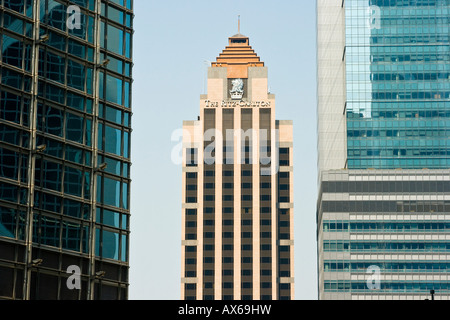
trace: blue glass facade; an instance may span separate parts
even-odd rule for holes
[[[397,168],[410,169],[441,169],[450,167],[450,5],[450,0],[347,0],[345,4],[346,67],[348,160],[348,169],[393,169]]]
[[[317,208],[318,272],[319,299],[328,300],[430,300],[431,289],[435,292],[436,300],[449,300],[450,206],[450,98],[450,0],[327,0],[318,2],[318,57],[319,191]]]
[[[56,0],[22,1],[0,0],[0,194],[0,260],[5,261],[0,263],[0,298],[15,299],[128,299],[128,274],[130,165],[133,0],[76,0],[70,1]],[[81,271],[81,290],[69,290],[66,285],[67,267],[77,265]],[[37,259],[43,259],[38,268],[31,263]],[[19,252],[10,257],[7,252]]]

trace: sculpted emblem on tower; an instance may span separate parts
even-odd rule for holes
[[[231,98],[234,100],[242,99],[244,92],[244,81],[241,79],[236,79],[232,80],[232,89],[230,90]]]

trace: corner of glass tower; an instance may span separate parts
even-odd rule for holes
[[[0,6],[0,169],[0,299],[33,300],[128,300],[130,189],[131,95],[132,69],[133,0],[107,1],[91,0],[63,1],[55,0],[28,1],[1,1]]]

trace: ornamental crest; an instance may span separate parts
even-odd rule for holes
[[[231,97],[233,100],[238,99],[242,99],[244,92],[244,81],[241,79],[235,79],[231,81],[232,85],[232,89],[230,91]]]

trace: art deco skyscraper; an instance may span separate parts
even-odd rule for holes
[[[0,7],[0,288],[0,299],[128,299],[128,276],[130,160],[133,0],[80,0],[66,1],[60,0],[22,1],[0,0]]]
[[[449,30],[450,2],[446,0],[370,0],[317,0],[318,78],[318,111],[319,195],[317,208],[319,259],[319,299],[431,299],[430,293],[433,289],[437,299],[449,299],[450,219],[450,46]]]
[[[229,44],[208,70],[208,93],[200,97],[200,115],[197,121],[185,121],[183,140],[182,259],[181,299],[214,300],[251,300],[294,299],[293,220],[293,144],[292,121],[275,121],[275,96],[268,92],[268,71],[250,45],[248,37],[238,34],[229,38]]]

